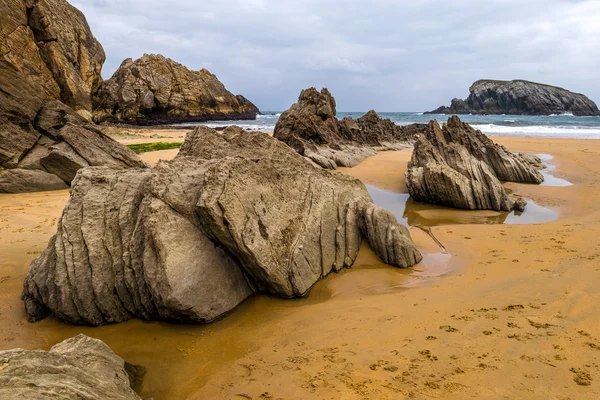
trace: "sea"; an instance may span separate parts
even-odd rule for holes
[[[503,115],[460,115],[461,120],[467,122],[484,133],[491,136],[507,136],[530,137],[597,139],[600,139],[600,116],[590,117],[581,117],[568,114],[540,116]],[[213,128],[231,125],[237,125],[247,130],[272,132],[281,114],[281,111],[264,111],[254,120],[226,121],[214,121],[202,124]],[[446,121],[449,116],[438,114],[424,114],[420,112],[379,112],[380,117],[389,119],[399,125],[406,125],[414,123],[426,123],[433,119],[441,123]],[[357,118],[365,114],[365,112],[338,112],[337,117],[341,119],[347,116]],[[184,124],[188,125],[199,125],[197,124]]]

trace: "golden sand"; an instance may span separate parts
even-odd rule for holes
[[[445,255],[424,231],[411,229],[414,240],[426,255],[425,262],[408,271],[384,266],[365,245],[355,268],[333,275],[317,285],[307,299],[281,300],[256,295],[222,320],[207,326],[180,325],[136,320],[96,329],[66,325],[52,318],[33,324],[27,323],[19,296],[29,263],[45,248],[68,196],[68,191],[0,196],[0,348],[46,348],[79,332],[104,340],[119,356],[149,369],[141,395],[156,399],[400,399],[404,398],[499,399],[600,399],[600,245],[600,141],[590,140],[495,138],[511,150],[554,155],[555,174],[576,184],[569,187],[550,187],[509,183],[509,190],[560,212],[558,221],[527,225],[452,225],[433,227],[432,232],[450,253]],[[372,185],[398,192],[405,191],[403,174],[411,151],[384,152],[351,169],[342,170]],[[144,156],[149,163],[176,155],[170,150]]]

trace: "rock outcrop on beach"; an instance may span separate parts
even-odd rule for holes
[[[300,154],[323,168],[334,169],[340,166],[351,167],[356,165],[366,158],[375,154],[377,149],[399,149],[407,145],[411,138],[413,127],[407,128],[398,126],[388,119],[381,119],[373,109],[363,116],[355,120],[350,117],[346,117],[340,121],[336,117],[336,101],[326,87],[319,92],[314,87],[302,91],[297,102],[281,115],[275,127],[274,137],[286,143]]]
[[[213,120],[228,120],[255,119],[259,111],[257,107],[241,95],[232,95],[216,77],[205,69],[194,71],[162,55],[146,54],[138,60],[126,59],[110,79],[104,82],[94,97],[94,121],[99,122],[125,122],[131,124],[151,125],[192,121],[197,122]]]
[[[105,135],[93,124],[60,101],[53,101],[43,104],[30,131],[36,138],[31,147],[23,149],[21,153],[8,160],[2,165],[5,169],[0,169],[0,193],[12,193],[62,189],[67,188],[71,183],[79,169],[89,166],[109,166],[119,168],[127,168],[131,167],[146,168],[145,163],[131,150]],[[7,136],[12,137],[10,131]],[[15,141],[19,138],[13,137]]]
[[[9,106],[14,112],[18,110],[31,118],[42,101],[60,100],[87,118],[91,117],[92,106],[91,95],[102,82],[101,69],[105,59],[103,48],[93,35],[83,14],[64,0],[42,0],[34,1],[12,0],[0,0],[0,75],[3,90],[2,107]]]
[[[469,210],[486,210],[509,211],[515,207],[502,186],[501,181],[508,181],[528,183],[541,183],[543,179],[535,159],[511,153],[503,147],[494,143],[486,136],[460,120],[457,116],[452,116],[441,129],[437,121],[431,121],[426,132],[418,137],[415,143],[413,154],[406,173],[406,181],[411,197],[420,202],[444,205]],[[515,205],[519,209],[524,208],[524,204],[520,201]]]
[[[284,297],[304,296],[316,282],[331,272],[352,266],[362,241],[367,240],[382,260],[395,267],[408,267],[422,260],[406,229],[398,224],[392,214],[374,205],[365,187],[359,180],[316,167],[283,143],[264,133],[249,133],[233,126],[220,133],[206,127],[199,127],[189,133],[176,159],[160,162],[154,169],[117,169],[106,167],[87,168],[79,171],[73,183],[71,196],[48,248],[32,263],[24,284],[23,300],[30,320],[35,321],[52,314],[65,321],[76,324],[99,325],[124,321],[134,317],[204,323],[212,321],[232,309],[250,295],[259,292]]]
[[[94,38],[83,15],[64,0],[42,0],[36,1],[0,0],[0,193],[48,190],[66,188],[72,179],[77,168],[89,165],[101,165],[144,166],[133,152],[102,134],[86,119],[91,118],[91,94],[101,83],[100,70],[105,57],[102,48]]]
[[[137,368],[128,364],[118,356],[102,341],[82,335],[78,335],[55,345],[49,351],[16,349],[0,351],[0,399],[18,399],[39,400],[51,398],[70,399],[142,400],[130,386],[134,380],[133,372]]]
[[[470,94],[466,100],[453,99],[450,106],[442,106],[428,113],[433,114],[503,114],[526,115],[546,115],[570,113],[576,116],[600,116],[600,111],[595,103],[584,95],[553,86],[522,80],[505,81],[493,80],[479,80],[470,87]]]

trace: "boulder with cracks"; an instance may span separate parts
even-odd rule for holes
[[[97,400],[142,400],[131,387],[136,380],[135,371],[140,371],[140,367],[132,366],[118,356],[102,341],[82,335],[78,335],[55,345],[49,351],[16,349],[0,351],[0,399],[21,399],[38,400],[51,398]]]
[[[0,193],[15,193],[67,188],[78,169],[88,165],[133,166],[143,166],[142,162],[132,151],[105,136],[90,123],[92,108],[91,94],[95,92],[101,83],[101,68],[105,58],[103,48],[94,38],[83,14],[65,0],[0,0]]]
[[[35,321],[52,314],[70,323],[92,325],[120,322],[131,318],[158,319],[192,322],[209,322],[228,312],[253,293],[261,292],[282,297],[305,296],[315,283],[331,272],[352,266],[362,241],[367,239],[374,251],[389,265],[407,268],[422,260],[406,228],[399,225],[392,214],[374,205],[364,185],[357,179],[318,168],[283,143],[263,133],[249,133],[233,126],[221,133],[205,127],[198,127],[187,136],[178,156],[170,161],[162,161],[153,169],[117,169],[106,167],[87,168],[79,171],[73,183],[71,198],[65,208],[56,233],[46,250],[32,263],[24,284],[23,300],[30,320]]]
[[[30,147],[22,152],[17,159],[6,162],[4,170],[0,163],[0,193],[13,193],[61,189],[68,188],[79,169],[90,166],[107,166],[123,168],[135,167],[142,168],[146,167],[145,163],[131,150],[105,135],[92,123],[82,117],[72,109],[59,101],[53,101],[44,104],[36,116],[32,133],[36,139]]]
[[[523,200],[515,203],[509,198],[500,181],[509,181],[529,183],[541,183],[543,178],[534,159],[510,152],[503,147],[494,143],[485,135],[453,116],[441,129],[437,121],[431,121],[425,134],[419,136],[416,141],[412,157],[406,173],[406,182],[412,198],[416,201],[443,205],[470,210],[485,210],[508,211],[516,207],[522,210],[524,207]]]

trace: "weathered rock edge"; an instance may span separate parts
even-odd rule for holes
[[[372,110],[355,120],[348,116],[341,120],[336,119],[336,105],[335,100],[329,91],[324,87],[320,92],[312,87],[301,92],[297,102],[281,115],[274,129],[274,137],[286,143],[301,155],[323,168],[328,169],[335,169],[339,166],[348,167],[353,167],[368,157],[377,154],[377,150],[396,150],[407,147],[412,143],[416,134],[427,126],[420,124],[416,124],[406,127],[397,126],[390,119],[382,119]]]
[[[216,77],[207,70],[193,71],[178,63],[161,55],[146,54],[136,60],[126,59],[110,79],[104,81],[93,97],[94,121],[98,123],[104,122],[146,125],[155,125],[185,122],[202,122],[212,120],[254,120],[259,112],[258,108],[242,95],[232,95]]]
[[[151,169],[114,169],[106,167],[86,168],[78,172],[55,235],[44,252],[32,263],[24,284],[23,298],[29,319],[35,322],[51,314],[70,323],[92,325],[121,322],[135,317],[148,320],[161,319],[190,322],[210,322],[232,309],[249,296],[258,292],[284,297],[304,296],[316,282],[333,271],[352,266],[363,240],[367,240],[377,255],[386,263],[398,267],[410,267],[423,258],[414,245],[407,229],[399,224],[391,213],[374,205],[364,185],[357,179],[315,167],[283,143],[263,133],[247,133],[236,127],[227,128],[222,134],[205,127],[198,127],[187,136],[178,156]]]
[[[450,106],[443,106],[425,114],[501,114],[524,115],[546,115],[570,113],[576,116],[600,116],[600,111],[595,103],[583,94],[575,93],[565,89],[549,85],[522,80],[505,81],[495,80],[478,80],[469,88],[470,94],[466,100],[453,99]]]
[[[0,351],[0,399],[18,399],[39,400],[51,398],[71,399],[142,400],[131,387],[136,377],[129,374],[133,370],[123,359],[118,356],[102,341],[81,334],[55,345],[49,351],[16,349]]]
[[[502,185],[500,181],[508,181],[539,184],[544,180],[539,171],[540,161],[534,157],[511,153],[504,147],[496,144],[481,132],[464,123],[456,116],[452,116],[441,129],[437,121],[431,121],[426,132],[417,138],[406,175],[406,181],[410,195],[415,200],[420,202],[444,205],[469,210],[486,210],[509,211],[515,207]],[[516,205],[520,209],[525,208],[522,199]]]
[[[51,101],[42,106],[35,119],[33,131],[36,137],[30,149],[23,149],[23,153],[8,161],[4,165],[0,164],[0,193],[16,193],[63,189],[68,188],[79,169],[90,166],[109,166],[117,168],[146,168],[146,164],[130,149],[102,133],[97,127],[60,101]]]
[[[132,151],[105,136],[89,122],[92,116],[92,103],[91,96],[102,83],[101,70],[105,57],[102,47],[93,36],[83,14],[64,0],[0,0],[0,193],[14,193],[67,188],[77,169],[91,165],[104,165],[130,167],[144,165]]]

